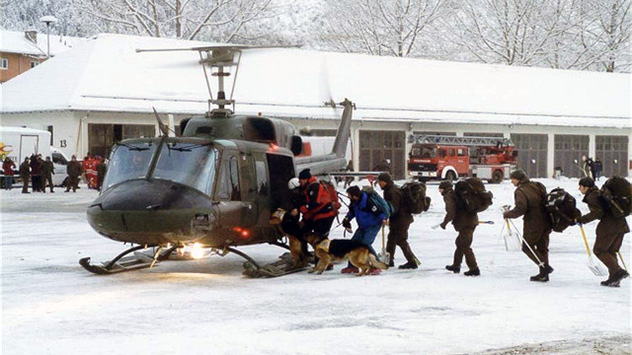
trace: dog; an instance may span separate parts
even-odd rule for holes
[[[290,249],[290,252],[293,262],[292,268],[306,267],[308,260],[307,251],[303,244],[302,240],[300,238],[301,229],[298,220],[281,208],[279,208],[271,214],[269,221],[270,225],[276,225],[280,232],[284,235],[288,237]]]
[[[316,272],[320,275],[333,261],[350,260],[351,264],[360,269],[360,271],[357,276],[363,276],[370,272],[371,269],[376,268],[387,270],[389,266],[377,260],[376,256],[372,254],[368,247],[362,242],[355,240],[333,239],[334,240],[322,239],[312,234],[307,236],[307,241],[313,246],[315,255],[320,259],[317,264],[313,269],[309,271],[311,273]]]

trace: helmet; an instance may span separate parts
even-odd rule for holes
[[[299,178],[295,177],[291,179],[290,179],[288,183],[288,187],[291,191],[292,190],[299,187],[300,185]]]

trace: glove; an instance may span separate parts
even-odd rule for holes
[[[504,219],[508,219],[508,215],[509,215],[508,211],[504,211],[506,212],[503,212],[503,217]]]
[[[444,231],[446,228],[446,223],[442,223],[439,225]]]
[[[348,230],[349,229],[353,228],[352,227],[351,223],[348,218],[344,218],[342,224],[343,227]]]

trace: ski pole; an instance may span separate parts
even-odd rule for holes
[[[510,224],[509,219],[505,218],[505,223],[508,233],[509,237],[512,237],[513,236],[512,231]]]
[[[622,263],[624,268],[627,271],[628,270],[624,260],[621,253],[620,252],[619,250],[617,253]]]
[[[524,243],[535,258],[538,262],[538,266],[544,268],[544,264],[539,258],[532,248],[524,239],[513,222],[506,219],[506,221],[509,221],[516,231],[516,233],[520,240]]]
[[[479,221],[478,224],[488,224],[492,225],[496,223],[495,222],[490,220],[491,221]]]

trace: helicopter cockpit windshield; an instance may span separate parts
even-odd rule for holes
[[[123,181],[141,178],[145,178],[147,174],[152,156],[156,150],[157,145],[150,141],[145,142],[123,143],[119,143],[115,145],[109,159],[108,170],[103,186],[106,189]]]
[[[108,165],[108,171],[103,185],[105,189],[124,181],[138,179],[157,179],[168,180],[189,186],[210,196],[215,174],[214,168],[218,155],[217,151],[210,142],[187,142],[168,140],[161,142],[151,141],[117,143],[110,156],[110,161]],[[152,169],[154,159],[156,161],[155,168]],[[160,155],[155,159],[156,154]]]
[[[215,163],[218,156],[217,151],[210,143],[206,144],[168,142],[162,146],[159,159],[153,174],[153,178],[169,180],[190,186],[210,196],[215,174]]]

